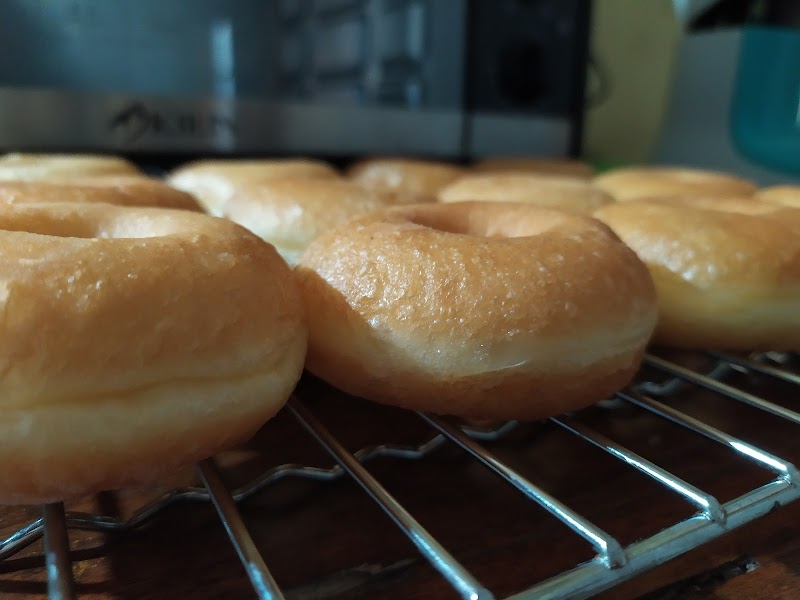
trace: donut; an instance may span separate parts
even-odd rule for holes
[[[139,169],[132,163],[120,157],[103,155],[69,154],[48,154],[8,153],[0,157],[0,180],[36,180],[82,176],[131,175],[141,174]]]
[[[796,208],[800,208],[800,185],[778,185],[759,190],[754,197],[757,200]]]
[[[295,270],[309,321],[309,348],[306,367],[313,375],[348,393],[380,403],[473,419],[537,419],[588,406],[625,386],[635,374],[657,318],[655,292],[646,267],[607,227],[594,219],[522,204],[478,202],[401,206],[360,217],[320,235],[303,253]]]
[[[348,168],[346,174],[351,180],[369,189],[394,195],[396,203],[434,202],[440,190],[463,174],[465,169],[445,162],[396,157],[366,159],[355,163]]]
[[[594,215],[610,226],[639,256],[650,268],[658,293],[660,319],[653,341],[660,345],[692,349],[703,348],[750,351],[765,350],[800,350],[800,210],[746,199],[677,197],[606,205]]]
[[[238,185],[253,181],[264,181],[281,177],[335,178],[339,176],[337,171],[325,162],[303,158],[295,159],[228,159],[196,161],[182,166],[172,172],[167,179],[169,184],[196,197],[207,212],[215,216],[223,216],[226,212],[226,206]]]
[[[0,322],[0,397],[4,406],[0,429],[0,459],[5,464],[0,486],[0,504],[54,502],[104,490],[149,484],[178,468],[245,441],[283,405],[301,375],[308,335],[297,289],[287,265],[270,246],[237,224],[198,213],[165,209],[120,207],[106,204],[55,203],[0,207],[0,282],[3,318]]]
[[[729,174],[697,169],[673,167],[630,167],[616,169],[599,175],[593,179],[594,185],[602,189],[619,201],[636,200],[649,197],[682,196],[691,195],[706,197],[718,196],[725,197],[750,197],[756,190],[756,186],[750,181]]]
[[[91,203],[106,203],[127,206],[147,206],[188,210],[201,212],[202,208],[195,198],[158,180],[142,176],[112,176],[90,177],[83,176],[63,179],[0,181],[0,203],[11,204],[68,202]]]
[[[514,172],[562,176],[580,179],[591,179],[595,173],[592,167],[582,161],[570,159],[560,159],[540,157],[494,157],[476,161],[471,165],[471,170],[484,173],[509,172]]]
[[[323,232],[358,215],[388,207],[388,198],[345,180],[333,179],[283,178],[269,181],[244,183],[239,185],[228,203],[225,216],[249,229],[263,239],[273,244],[288,263],[292,266],[310,242]]]
[[[613,198],[603,191],[582,180],[559,176],[516,173],[466,175],[458,179],[439,192],[439,202],[491,201],[520,202],[542,207],[562,210],[577,214],[590,215],[602,205],[613,202]]]

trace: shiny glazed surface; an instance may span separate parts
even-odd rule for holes
[[[131,175],[141,174],[139,170],[133,163],[119,157],[103,155],[8,153],[0,157],[0,180],[38,180],[82,176]]]
[[[338,173],[333,167],[322,161],[303,158],[284,159],[232,159],[202,160],[186,164],[173,171],[166,180],[170,185],[194,195],[200,202],[208,213],[215,216],[226,215],[227,205],[239,185],[283,177],[330,178],[339,177]]]
[[[89,203],[107,203],[117,205],[181,209],[199,212],[203,210],[195,198],[189,194],[173,188],[158,180],[142,176],[80,176],[65,178],[30,181],[0,181],[0,203],[17,204],[66,202]]]
[[[463,174],[464,169],[456,165],[442,162],[405,158],[394,158],[389,157],[367,159],[351,165],[347,172],[347,177],[359,184],[369,189],[397,195],[397,203],[433,202],[442,188]]]
[[[709,197],[714,196],[728,197],[735,196],[750,196],[756,191],[756,187],[752,182],[726,173],[676,167],[631,167],[616,169],[597,176],[593,181],[594,185],[604,190],[619,201],[634,200],[651,197],[658,197],[689,194]]]
[[[519,204],[493,203],[462,203],[403,207],[361,218],[322,235],[308,247],[295,270],[304,295],[311,330],[307,369],[345,391],[378,401],[438,412],[482,417],[537,418],[595,402],[626,383],[638,366],[640,356],[655,324],[655,294],[645,266],[606,227],[594,220]]]
[[[625,203],[606,206],[597,211],[596,216],[610,226],[649,266],[659,294],[660,321],[655,338],[656,342],[680,347],[755,350],[792,350],[800,347],[800,210],[744,199],[686,197]]]
[[[290,265],[295,264],[299,256],[312,240],[325,231],[358,215],[385,208],[391,205],[391,197],[362,187],[345,180],[326,178],[281,178],[267,181],[240,183],[227,205],[226,217],[246,227],[273,245]]]
[[[614,201],[612,197],[603,191],[582,180],[560,176],[518,173],[469,174],[458,179],[439,192],[439,202],[488,201],[519,202],[541,207],[566,211],[571,213],[590,216],[597,208]]]
[[[2,311],[0,355],[0,459],[6,466],[0,486],[0,503],[35,503],[150,482],[180,465],[189,464],[247,439],[282,406],[300,376],[306,347],[306,329],[297,290],[287,266],[270,246],[234,223],[184,211],[64,203],[0,207],[0,307]]]

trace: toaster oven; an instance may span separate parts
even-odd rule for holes
[[[382,152],[458,158],[497,153],[567,155],[579,152],[590,6],[588,0],[440,0],[121,0],[113,3],[100,0],[7,1],[0,4],[0,149],[51,151],[64,150],[111,151],[128,154],[312,154],[333,157]]]

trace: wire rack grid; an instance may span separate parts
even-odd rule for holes
[[[45,505],[41,516],[0,543],[0,560],[8,558],[44,536],[48,596],[52,600],[75,600],[68,528],[103,532],[132,530],[157,517],[167,506],[180,501],[211,501],[242,563],[257,598],[263,600],[284,598],[282,591],[268,569],[237,508],[237,504],[288,476],[329,482],[347,476],[357,483],[409,538],[421,554],[463,599],[488,600],[495,597],[381,485],[364,465],[378,457],[420,460],[447,444],[453,443],[512,487],[558,519],[593,547],[596,557],[507,598],[511,600],[559,598],[581,599],[597,594],[726,533],[800,497],[800,475],[792,463],[669,406],[669,400],[689,386],[703,387],[730,401],[740,402],[800,426],[800,413],[726,383],[726,375],[734,371],[752,373],[800,387],[800,373],[787,366],[797,355],[766,353],[746,357],[709,351],[704,355],[714,361],[708,370],[694,370],[654,354],[647,355],[643,364],[666,375],[661,383],[638,382],[617,394],[614,401],[630,404],[714,441],[772,474],[772,480],[725,503],[570,416],[553,417],[550,422],[647,476],[694,507],[694,514],[646,538],[624,546],[615,538],[504,463],[481,443],[501,439],[518,425],[513,421],[492,429],[465,428],[433,415],[417,413],[434,434],[417,447],[388,444],[366,447],[351,454],[301,399],[293,397],[285,408],[336,462],[330,469],[283,463],[234,490],[226,488],[214,458],[196,465],[203,486],[173,489],[124,520],[95,514],[65,512],[63,504]]]

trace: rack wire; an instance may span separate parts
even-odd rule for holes
[[[52,600],[75,600],[68,529],[104,532],[133,530],[156,518],[169,506],[180,501],[212,502],[244,567],[255,594],[261,600],[284,598],[248,531],[236,505],[288,476],[330,482],[347,476],[356,482],[408,537],[422,555],[463,599],[488,600],[496,597],[400,504],[367,469],[368,462],[380,456],[419,461],[450,443],[457,446],[529,500],[541,506],[587,542],[596,551],[594,558],[509,597],[513,600],[552,598],[587,598],[638,575],[663,562],[695,548],[800,497],[800,475],[794,464],[672,407],[669,400],[693,385],[704,388],[728,400],[742,403],[800,426],[800,413],[726,383],[727,376],[733,372],[755,374],[800,387],[800,374],[788,365],[797,355],[765,353],[745,357],[711,351],[703,355],[711,361],[708,369],[691,369],[658,355],[646,355],[644,365],[665,375],[663,382],[639,381],[616,395],[615,401],[632,405],[711,440],[773,475],[772,480],[725,503],[570,416],[553,417],[548,421],[647,476],[695,508],[695,514],[627,546],[504,463],[481,443],[502,439],[518,426],[514,421],[489,430],[456,425],[444,419],[426,414],[416,414],[431,429],[432,437],[417,446],[381,444],[350,453],[301,398],[292,398],[285,408],[336,462],[329,469],[288,463],[276,466],[233,491],[225,487],[217,463],[211,458],[196,465],[202,486],[173,489],[125,519],[87,513],[65,512],[63,504],[44,505],[42,516],[0,542],[0,560],[6,559],[44,536],[48,596]]]

